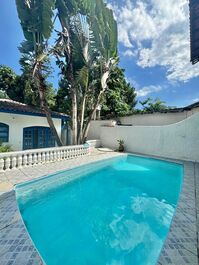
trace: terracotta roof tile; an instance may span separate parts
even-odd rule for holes
[[[15,101],[8,99],[0,99],[0,112],[22,114],[26,115],[41,116],[45,116],[45,115],[44,111],[39,108],[25,104]],[[51,112],[52,118],[69,119],[69,116],[65,114],[52,111]]]

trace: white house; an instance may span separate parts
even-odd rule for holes
[[[50,129],[46,118],[44,113],[41,109],[24,104],[8,99],[0,99],[0,142],[11,145],[11,148],[16,151],[31,149],[50,147],[55,146],[55,141]],[[69,120],[69,116],[59,113],[55,112],[51,112],[52,117],[59,136],[64,138],[65,144],[67,144],[67,138],[66,134],[68,130],[67,129],[67,124]]]

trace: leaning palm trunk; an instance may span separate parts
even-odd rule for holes
[[[96,101],[90,114],[84,127],[84,129],[82,133],[82,139],[84,142],[87,138],[91,122],[94,118],[95,114],[97,110],[97,108],[100,102],[101,98],[103,94],[103,91],[101,91],[98,96]]]
[[[105,67],[105,71],[102,73],[101,78],[101,89],[97,96],[97,98],[95,102],[92,110],[88,118],[83,131],[83,138],[84,140],[87,139],[88,132],[90,127],[91,120],[93,120],[97,110],[97,108],[100,103],[101,99],[103,95],[107,89],[108,88],[107,83],[110,73],[115,64],[115,60],[111,59],[110,59],[108,63],[106,63]]]
[[[46,98],[45,99],[46,86],[42,71],[49,56],[47,44],[52,32],[53,26],[53,20],[55,5],[55,0],[36,0],[32,1],[28,0],[16,0],[17,9],[22,28],[26,41],[22,43],[21,52],[25,59],[24,61],[26,65],[28,61],[29,63],[28,67],[31,72],[34,82],[38,90],[40,101],[40,105],[46,115],[47,120],[51,130],[54,136],[58,146],[64,145],[60,139],[52,119],[51,115]]]
[[[46,116],[47,120],[48,123],[52,133],[55,138],[55,140],[58,146],[63,146],[63,144],[58,134],[53,121],[52,118],[45,96],[46,86],[42,74],[38,69],[37,71],[33,73],[33,78],[35,82],[36,86],[37,87],[40,101],[40,106],[41,108],[44,112]]]

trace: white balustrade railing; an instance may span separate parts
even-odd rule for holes
[[[23,151],[16,152],[0,153],[0,172],[18,168],[19,169],[23,167],[32,166],[39,164],[43,164],[51,162],[61,161],[64,160],[71,159],[89,154],[90,150],[90,148],[88,144],[84,144],[86,145],[70,146],[58,147],[52,148],[38,149],[34,149]]]

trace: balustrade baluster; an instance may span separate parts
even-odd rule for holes
[[[0,172],[4,170],[4,158],[0,158]]]
[[[66,158],[68,161],[69,157],[69,149],[66,149]]]
[[[40,164],[42,160],[41,154],[42,153],[38,152],[38,164]]]
[[[6,157],[5,160],[5,170],[10,170],[11,161],[10,157]]]
[[[60,155],[60,151],[57,151],[57,161],[60,161],[61,156]]]
[[[50,160],[50,154],[48,150],[46,153],[46,162],[49,162]]]
[[[54,151],[53,156],[53,161],[56,161],[57,159],[57,153],[58,152]]]
[[[65,158],[67,161],[68,157],[68,149],[66,149],[65,152]]]
[[[73,154],[72,151],[72,149],[70,147],[69,154],[69,159],[71,159]]]
[[[52,162],[54,158],[54,156],[53,151],[50,151],[50,161]]]
[[[28,162],[28,159],[27,154],[24,154],[23,159],[23,165],[24,167],[27,166]]]
[[[41,157],[42,163],[45,163],[46,159],[46,155],[45,152],[42,152]]]
[[[20,168],[22,167],[22,155],[18,155],[17,160],[17,167]]]
[[[11,157],[11,167],[12,169],[16,169],[17,163],[17,161],[16,156],[12,156],[14,157]]]
[[[34,153],[33,156],[33,165],[37,164],[38,160],[37,153]]]
[[[32,153],[29,153],[28,156],[28,165],[31,166],[33,162],[33,160]]]

